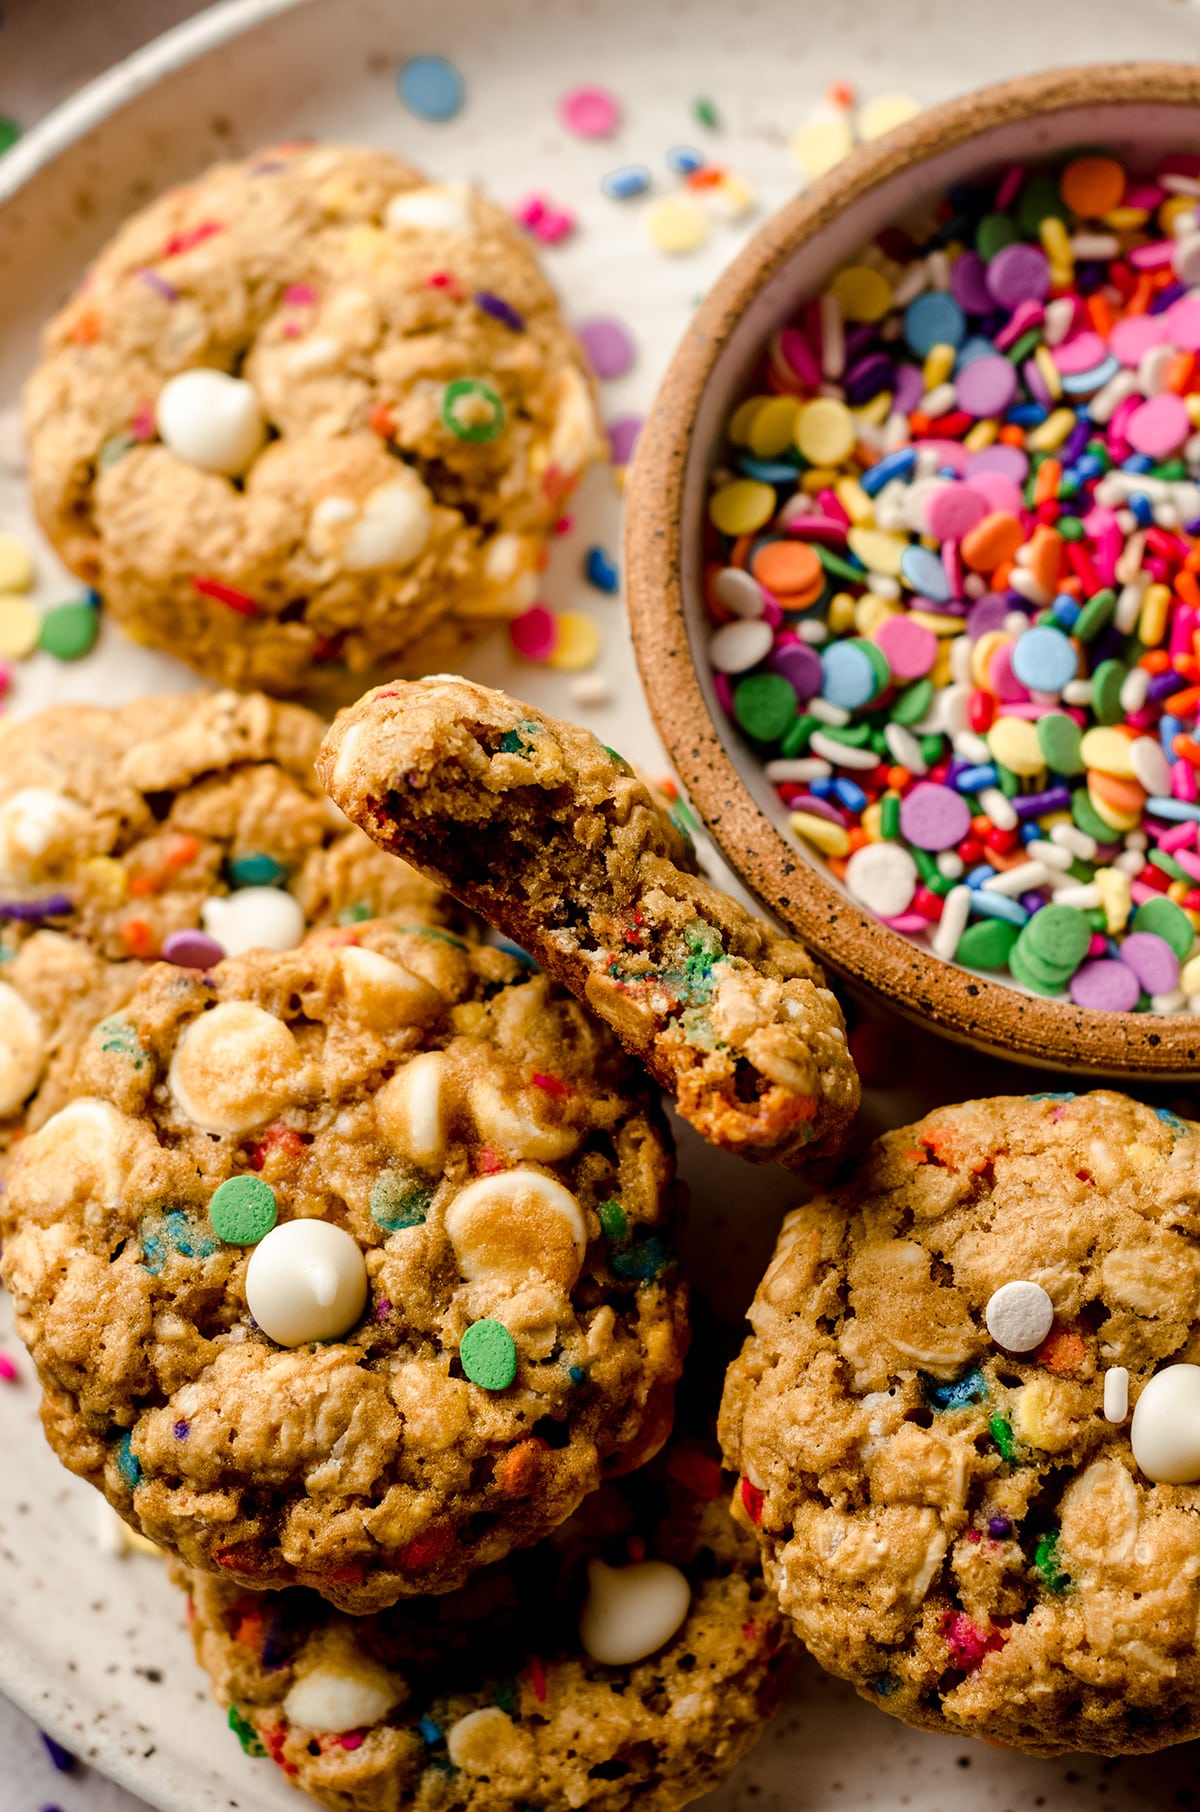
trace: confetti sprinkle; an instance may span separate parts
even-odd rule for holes
[[[619,573],[616,565],[603,547],[593,546],[587,550],[584,565],[585,576],[589,584],[607,595],[614,595],[619,587]]]
[[[600,653],[601,639],[598,629],[590,617],[578,612],[560,612],[556,620],[556,640],[546,663],[553,669],[564,671],[579,671],[592,666]]]
[[[39,642],[41,630],[41,619],[37,610],[25,597],[12,594],[0,594],[0,656],[21,659],[33,653]]]
[[[635,357],[635,347],[630,333],[620,320],[610,315],[591,317],[579,324],[577,333],[593,370],[599,379],[611,381],[626,375],[633,365]]]
[[[40,645],[43,650],[62,662],[71,662],[85,657],[95,645],[99,633],[100,613],[89,601],[78,601],[55,606],[42,618],[40,626]]]
[[[620,121],[620,108],[615,96],[605,88],[598,86],[580,86],[569,91],[560,98],[558,112],[561,123],[576,136],[591,139],[602,139],[612,136]]]
[[[459,70],[445,57],[432,55],[413,58],[402,64],[397,76],[397,89],[400,100],[417,117],[432,122],[442,122],[452,119],[461,111],[465,101],[465,83]]]
[[[611,459],[614,465],[622,466],[628,463],[632,457],[645,419],[639,415],[631,414],[615,418],[606,424]]]
[[[669,256],[683,255],[698,249],[707,241],[710,231],[708,217],[697,203],[685,196],[665,196],[653,203],[646,216],[647,231],[655,248]]]
[[[548,661],[555,648],[558,637],[557,623],[553,613],[541,604],[535,604],[509,622],[509,636],[515,650],[525,658],[540,664]]]

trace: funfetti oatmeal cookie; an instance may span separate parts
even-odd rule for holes
[[[234,1731],[250,1755],[269,1756],[292,1781],[338,1812],[517,1812],[530,1805],[618,1812],[633,1805],[668,1812],[714,1787],[754,1742],[782,1695],[789,1656],[784,1621],[762,1581],[755,1546],[728,1516],[728,1487],[710,1448],[682,1441],[652,1466],[599,1489],[553,1537],[479,1574],[453,1595],[405,1601],[371,1618],[349,1620],[303,1589],[251,1596],[210,1575],[180,1575],[190,1590],[195,1648]]]
[[[130,218],[99,257],[78,293],[49,325],[24,404],[38,519],[70,568],[102,591],[106,605],[134,639],[175,653],[220,682],[284,693],[306,687],[321,663],[360,669],[397,657],[442,620],[508,616],[532,603],[543,544],[583,468],[604,451],[583,357],[527,242],[506,212],[463,183],[433,184],[385,152],[350,147],[286,145],[211,170]]]
[[[324,744],[317,768],[334,801],[384,848],[407,859],[523,947],[595,1011],[676,1100],[681,1113],[709,1141],[752,1158],[802,1164],[842,1148],[860,1095],[839,1006],[810,955],[697,875],[690,842],[666,815],[639,774],[586,730],[554,720],[500,693],[449,675],[378,688],[338,717]]]
[[[815,1658],[885,1710],[919,1727],[980,1737],[1043,1755],[1079,1748],[1119,1756],[1200,1736],[1200,1439],[1200,1127],[1109,1092],[984,1100],[946,1108],[878,1140],[848,1183],[789,1216],[750,1313],[754,1331],[728,1375],[720,1425],[725,1454],[743,1475],[737,1503],[742,1520],[757,1527],[767,1577]]]
[[[545,977],[502,950],[468,945],[439,927],[403,932],[375,920],[351,942],[233,958],[204,974],[157,964],[85,1044],[72,1102],[20,1145],[8,1180],[4,1275],[43,1385],[46,1433],[64,1463],[99,1486],[130,1524],[192,1564],[259,1588],[305,1583],[356,1615],[410,1594],[451,1590],[474,1569],[550,1532],[603,1477],[650,1456],[666,1436],[684,1340],[684,1290],[672,1255],[672,1159],[656,1101],[604,1028]]]

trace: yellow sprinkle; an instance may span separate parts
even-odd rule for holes
[[[737,479],[719,488],[710,498],[708,508],[710,521],[721,533],[735,537],[752,533],[765,524],[774,513],[777,504],[773,486],[755,480]]]
[[[1034,350],[1034,360],[1052,400],[1057,400],[1062,396],[1061,376],[1048,348],[1040,343]]]
[[[1182,968],[1179,984],[1186,994],[1200,993],[1200,953],[1189,958]]]
[[[1146,648],[1158,646],[1165,635],[1171,603],[1172,592],[1165,584],[1156,583],[1149,586],[1142,603],[1138,627],[1138,637]]]
[[[593,665],[600,651],[601,636],[593,620],[582,613],[566,611],[557,614],[557,640],[546,664],[551,668],[563,671],[581,671]]]
[[[863,637],[873,637],[884,621],[893,616],[902,614],[899,606],[867,591],[857,602],[855,612],[855,627],[858,634]]]
[[[750,425],[746,443],[754,457],[767,460],[775,459],[792,446],[797,414],[800,406],[798,400],[791,396],[773,396],[757,410]]]
[[[1193,428],[1200,426],[1200,394],[1190,393],[1182,398]]]
[[[1084,766],[1115,777],[1134,778],[1135,770],[1131,757],[1133,744],[1130,738],[1119,731],[1108,727],[1096,727],[1086,732],[1080,743],[1079,754]]]
[[[939,644],[929,676],[931,683],[936,690],[950,684],[953,678],[951,662],[952,640],[943,638]]]
[[[646,226],[651,240],[657,249],[668,255],[680,255],[693,251],[705,243],[710,231],[708,218],[702,208],[686,196],[666,196],[653,203],[646,215]]]
[[[1012,772],[1023,778],[1032,778],[1044,771],[1045,763],[1034,722],[1014,717],[1001,717],[992,725],[985,738],[993,758]]]
[[[11,534],[0,532],[0,593],[23,592],[31,587],[34,577],[34,568],[31,556],[24,544]]]
[[[1124,929],[1129,917],[1132,903],[1130,878],[1118,869],[1109,867],[1097,869],[1094,880],[1105,916],[1106,928],[1109,934],[1115,936]]]
[[[882,802],[876,801],[869,804],[864,810],[861,816],[862,829],[870,842],[882,841]],[[900,798],[897,793],[893,797]]]
[[[930,629],[937,637],[954,637],[962,632],[962,619],[914,609],[907,612],[912,621]]]
[[[908,540],[879,529],[855,526],[847,532],[847,543],[853,553],[870,572],[892,577],[899,577],[901,558],[909,546]]]
[[[795,812],[789,815],[789,824],[794,833],[828,856],[838,857],[845,856],[849,851],[849,836],[843,827],[812,814],[803,812]]]
[[[970,675],[972,682],[977,688],[986,689],[990,665],[996,653],[1002,648],[1011,644],[1013,638],[1002,630],[993,630],[984,633],[974,644],[971,652]]]
[[[839,591],[831,600],[826,614],[829,628],[834,635],[847,634],[855,628],[856,600],[849,594]]]
[[[998,435],[999,425],[996,420],[988,418],[977,422],[964,437],[963,444],[968,451],[979,451],[991,445]]]
[[[1101,217],[1102,223],[1117,232],[1132,231],[1145,225],[1149,218],[1148,209],[1136,208],[1123,204]]]
[[[1166,896],[1180,906],[1190,890],[1189,884],[1177,880],[1169,883]]]
[[[891,306],[892,286],[881,272],[864,265],[847,266],[837,273],[829,286],[832,293],[837,296],[847,320],[862,323],[870,323],[880,320]]]
[[[801,480],[801,489],[808,495],[814,495],[821,490],[834,487],[841,474],[834,469],[823,467],[814,467],[804,471]]]
[[[853,147],[853,134],[848,117],[843,113],[832,119],[815,121],[798,129],[789,141],[789,149],[798,166],[810,180],[817,178],[838,163]]]
[[[833,487],[835,496],[855,525],[871,524],[874,518],[874,503],[856,479],[846,477],[839,479]]]
[[[395,260],[397,256],[395,238],[381,229],[365,224],[358,224],[349,231],[341,244],[346,254],[353,262],[375,269]]]
[[[853,411],[855,423],[873,426],[882,426],[891,410],[892,396],[890,392],[879,392],[866,403]]]
[[[836,465],[848,459],[855,445],[855,430],[852,416],[845,404],[836,398],[820,397],[803,404],[798,416],[795,439],[798,450],[811,464]]]
[[[90,893],[94,893],[100,904],[110,906],[122,904],[127,897],[128,877],[124,865],[112,857],[98,856],[86,860],[81,867],[85,888]]]
[[[756,193],[744,178],[732,172],[726,172],[716,187],[705,192],[705,197],[710,207],[723,219],[734,221],[741,219],[756,207]]]
[[[125,1524],[125,1541],[131,1551],[161,1560],[163,1550],[139,1532],[131,1529]]]
[[[858,111],[857,124],[860,138],[867,141],[880,137],[917,115],[921,110],[920,103],[910,96],[902,93],[885,93],[865,103]]]
[[[1141,820],[1140,812],[1128,813],[1119,811],[1097,796],[1089,785],[1088,798],[1092,809],[1101,820],[1112,829],[1123,834],[1139,827]]]
[[[1050,263],[1073,269],[1073,261],[1069,237],[1064,223],[1054,215],[1045,215],[1039,224],[1039,236]]]
[[[759,412],[776,399],[772,396],[754,396],[743,401],[735,410],[730,419],[727,430],[728,437],[733,444],[741,446],[748,446],[753,426]]]
[[[1125,1155],[1136,1167],[1146,1169],[1158,1166],[1162,1161],[1159,1153],[1142,1142],[1135,1140],[1124,1148]]]
[[[922,371],[923,382],[927,391],[935,388],[947,380],[953,371],[956,357],[955,348],[947,343],[939,343],[932,346],[926,357]]]
[[[1165,236],[1173,236],[1174,224],[1177,218],[1193,211],[1196,205],[1196,197],[1183,194],[1169,197],[1158,207],[1158,223]]]
[[[32,654],[38,645],[41,619],[39,613],[25,597],[12,594],[0,595],[0,656],[20,659]]]
[[[1075,426],[1076,419],[1073,409],[1063,408],[1054,410],[1045,421],[1029,432],[1025,438],[1027,448],[1036,451],[1053,451],[1062,445]]]

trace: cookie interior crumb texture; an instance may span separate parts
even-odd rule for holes
[[[1106,1373],[1126,1370],[1131,1405],[1160,1368],[1200,1356],[1196,1309],[1200,1270],[1199,1127],[1109,1092],[989,1099],[945,1108],[878,1140],[848,1183],[789,1216],[750,1313],[753,1332],[728,1375],[720,1427],[726,1458],[742,1472],[737,1513],[758,1531],[767,1577],[815,1658],[885,1710],[921,1727],[976,1736],[1043,1755],[1079,1748],[1113,1755],[1159,1748],[1200,1735],[1200,1545],[1200,1453],[1193,1484],[1153,1483],[1137,1465],[1126,1420],[1105,1418]],[[1052,1329],[1035,1351],[1001,1350],[984,1319],[993,1294],[1015,1280],[1040,1285],[1053,1302]]]
[[[521,946],[592,1007],[676,1100],[681,1113],[711,1142],[755,1159],[802,1164],[836,1154],[845,1142],[860,1096],[840,1008],[808,953],[698,876],[690,843],[630,765],[586,730],[552,719],[495,691],[452,676],[380,687],[338,718],[323,747],[318,770],[336,803],[378,843],[413,863]]]
[[[409,1594],[452,1589],[475,1568],[551,1531],[603,1477],[648,1458],[666,1437],[684,1341],[684,1292],[672,1252],[672,1160],[657,1104],[609,1035],[548,980],[508,953],[467,944],[439,927],[399,931],[378,920],[361,927],[356,943],[233,957],[206,974],[156,964],[82,1048],[72,1102],[19,1145],[3,1200],[4,1276],[43,1386],[45,1431],[64,1464],[95,1483],[130,1523],[192,1564],[258,1587],[304,1583],[356,1614]],[[353,1237],[366,1264],[366,1308],[340,1339],[289,1320],[271,1341],[247,1310],[247,1275],[258,1246],[305,1217]],[[515,1382],[472,1381],[463,1337],[490,1320],[512,1345]],[[333,1301],[305,1258],[296,1277],[319,1305]]]
[[[35,510],[65,563],[103,594],[107,607],[135,640],[167,649],[222,682],[283,693],[306,687],[322,666],[359,670],[399,656],[448,618],[464,640],[469,621],[509,616],[533,602],[543,542],[584,467],[604,451],[583,357],[521,231],[503,210],[463,183],[432,183],[382,150],[289,144],[213,169],[131,217],[99,256],[80,290],[45,330],[41,362],[26,386],[25,413]]]
[[[251,1755],[269,1756],[292,1780],[337,1812],[396,1812],[410,1806],[453,1812],[515,1812],[530,1805],[618,1812],[634,1803],[661,1812],[684,1805],[719,1782],[757,1738],[781,1697],[789,1660],[785,1621],[760,1576],[755,1545],[729,1518],[727,1479],[707,1444],[675,1441],[659,1462],[591,1495],[553,1538],[480,1573],[453,1595],[406,1601],[369,1619],[349,1620],[303,1589],[253,1596],[218,1578],[177,1570],[190,1593],[195,1647],[234,1732]],[[621,1634],[636,1623],[653,1651],[612,1666],[591,1659],[578,1633],[597,1570],[628,1593]],[[655,1629],[646,1625],[655,1571],[677,1581],[683,1597]]]

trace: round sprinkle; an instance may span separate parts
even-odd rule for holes
[[[1131,414],[1126,425],[1126,433],[1130,444],[1136,451],[1157,460],[1165,459],[1180,448],[1192,432],[1191,419],[1182,398],[1168,392],[1154,396],[1139,405]]]
[[[1081,216],[1101,216],[1118,207],[1123,199],[1126,184],[1125,173],[1115,159],[1099,156],[1075,158],[1063,171],[1059,183],[1059,193],[1065,205]]]
[[[1012,652],[1012,670],[1017,679],[1031,690],[1057,695],[1076,676],[1077,658],[1075,650],[1066,635],[1051,626],[1030,627],[1017,641]]]
[[[459,440],[475,443],[487,443],[497,438],[504,428],[506,416],[503,401],[493,387],[478,379],[458,379],[447,385],[443,393],[441,412],[442,422]]]
[[[237,1245],[256,1245],[276,1224],[277,1208],[274,1190],[258,1176],[243,1175],[227,1179],[218,1186],[209,1202],[209,1216],[214,1231],[223,1243]]]
[[[1179,985],[1180,959],[1165,939],[1151,932],[1136,931],[1124,938],[1119,949],[1119,959],[1133,970],[1142,990],[1149,995],[1168,995]]]
[[[488,1318],[474,1323],[463,1334],[459,1351],[464,1372],[469,1380],[484,1389],[495,1392],[507,1389],[515,1380],[517,1369],[517,1350],[511,1335],[501,1322]]]
[[[77,660],[87,655],[94,646],[98,636],[100,615],[98,609],[88,602],[76,602],[59,605],[50,609],[42,619],[40,627],[40,644],[43,650],[59,660],[66,662]]]
[[[165,960],[178,966],[200,970],[207,970],[222,960],[226,953],[220,943],[202,931],[184,929],[169,934],[162,945],[162,955]]]
[[[882,273],[868,266],[847,266],[838,273],[830,284],[830,292],[837,297],[848,320],[863,323],[875,322],[886,314],[892,302],[892,286]]]
[[[554,614],[543,604],[535,604],[509,622],[509,636],[513,646],[525,659],[540,663],[547,662],[555,650],[558,639],[558,625]]]
[[[1082,913],[1072,906],[1049,905],[1036,914],[1022,936],[1032,953],[1046,963],[1069,971],[1075,968],[1087,955],[1091,938],[1090,926]]]
[[[906,310],[904,318],[904,336],[911,350],[923,359],[938,345],[960,346],[965,336],[966,319],[963,309],[951,295],[937,291],[929,291],[914,300]]]
[[[775,492],[769,484],[750,479],[737,479],[723,486],[711,496],[708,507],[710,522],[722,533],[734,537],[753,533],[768,521],[775,508]]]
[[[897,92],[875,96],[858,110],[857,125],[860,138],[865,141],[874,140],[915,117],[921,110],[920,103],[909,95]]]
[[[33,584],[35,574],[32,557],[25,544],[9,533],[0,532],[0,593],[27,591]]]
[[[1135,933],[1151,933],[1163,939],[1182,963],[1190,956],[1195,938],[1195,934],[1187,914],[1171,899],[1160,897],[1145,902],[1139,906],[1132,920],[1132,928]]]
[[[35,607],[22,595],[0,595],[0,657],[19,659],[32,654],[40,641],[41,619]]]
[[[1000,970],[1007,967],[1012,950],[1020,935],[1019,928],[1001,919],[984,918],[968,926],[959,939],[955,954],[956,960],[969,967],[985,970]]]
[[[1000,356],[985,353],[967,364],[956,379],[956,401],[959,408],[978,418],[1002,414],[1014,400],[1018,385],[1017,371],[1009,360]]]
[[[905,839],[919,849],[936,852],[951,849],[966,837],[970,829],[971,814],[966,799],[943,784],[923,783],[916,786],[902,799],[900,809],[900,828]]]
[[[1041,1346],[1050,1332],[1054,1317],[1054,1308],[1050,1296],[1041,1285],[1030,1281],[1010,1281],[995,1291],[986,1305],[985,1320],[989,1333],[998,1345],[1014,1353],[1032,1352]]]
[[[853,711],[869,703],[878,689],[876,671],[863,644],[849,641],[832,643],[821,655],[823,673],[822,696],[830,703],[842,709]]]
[[[668,255],[682,255],[697,249],[707,241],[710,229],[708,216],[698,204],[686,196],[666,196],[653,203],[646,213],[646,228],[652,242],[657,249]]]
[[[1104,1011],[1131,1011],[1137,1006],[1141,990],[1132,969],[1117,960],[1100,959],[1084,963],[1070,979],[1069,990],[1072,1001],[1082,1008]]]
[[[901,845],[888,842],[866,844],[849,858],[845,876],[847,888],[853,898],[878,917],[893,918],[907,912],[920,878],[913,856]]]
[[[620,108],[616,97],[608,90],[599,86],[585,85],[571,89],[560,98],[558,105],[559,119],[568,131],[579,137],[597,139],[609,138],[617,128],[620,120]]]
[[[590,668],[598,657],[601,647],[600,633],[592,619],[583,613],[565,611],[558,614],[556,620],[556,639],[546,663],[553,670],[576,672]]]
[[[576,330],[594,372],[601,380],[614,380],[626,374],[632,367],[635,356],[634,344],[631,336],[622,322],[613,316],[595,316],[583,321]]]
[[[642,428],[644,417],[631,414],[617,417],[607,422],[606,427],[612,463],[618,467],[626,465],[632,457]]]
[[[875,641],[887,660],[892,675],[897,681],[906,682],[921,678],[931,671],[937,658],[938,638],[931,630],[907,617],[895,616],[886,619],[876,632]]]
[[[778,741],[798,714],[797,695],[787,678],[773,672],[750,676],[739,683],[734,694],[735,715],[743,730],[753,739],[766,743]]]
[[[411,58],[401,66],[397,76],[397,89],[401,102],[418,117],[433,122],[443,122],[455,117],[462,109],[465,99],[465,84],[461,73],[447,58],[434,55]]]
[[[834,118],[819,120],[801,128],[792,136],[789,147],[795,160],[805,175],[812,181],[836,165],[853,148],[854,138],[850,121],[844,113]]]

